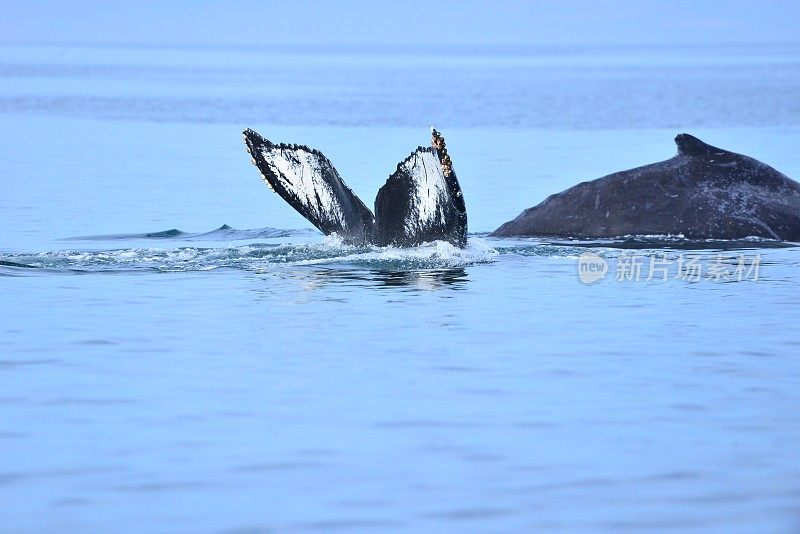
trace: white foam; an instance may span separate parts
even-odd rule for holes
[[[479,238],[470,238],[467,248],[460,248],[443,241],[436,241],[413,247],[371,247],[366,251],[352,247],[345,247],[340,251],[345,254],[329,257],[296,261],[297,265],[313,265],[331,263],[365,262],[386,263],[411,263],[417,265],[429,267],[458,267],[481,263],[488,263],[494,260],[500,253],[485,241]],[[348,254],[348,248],[352,250]]]
[[[264,271],[290,265],[301,266],[327,264],[358,264],[388,268],[431,269],[462,267],[475,264],[492,262],[499,252],[481,238],[470,238],[467,248],[463,249],[446,242],[437,241],[410,248],[345,245],[338,236],[332,235],[317,243],[250,244],[232,247],[207,248],[197,247],[182,247],[170,249],[152,248],[136,248],[90,251],[71,250],[51,251],[26,254],[4,255],[5,259],[37,267],[56,269],[77,269],[93,271],[146,270],[169,271],[202,271],[223,268]]]

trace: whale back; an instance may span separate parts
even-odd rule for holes
[[[715,147],[687,134],[680,134],[675,140],[678,150],[677,155],[665,161],[615,173],[590,182],[584,182],[551,197],[500,227],[492,234],[497,236],[528,235],[598,238],[631,235],[682,235],[688,238],[740,239],[751,236],[785,240],[800,240],[800,185],[769,166],[753,158]]]

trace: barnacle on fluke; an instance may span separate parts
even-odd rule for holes
[[[439,131],[432,127],[431,126],[432,138],[431,144],[439,153],[439,159],[443,169],[443,173],[446,177],[450,177],[452,173],[452,161],[447,152],[446,145],[444,138]]]

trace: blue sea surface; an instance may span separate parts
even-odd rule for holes
[[[500,224],[572,184],[673,156],[675,134],[685,131],[724,148],[756,157],[791,177],[800,179],[800,48],[785,46],[681,48],[550,48],[434,51],[40,46],[1,45],[0,55],[0,532],[252,532],[329,530],[450,532],[581,531],[797,532],[800,528],[800,248],[764,240],[691,242],[678,236],[643,236],[591,242],[487,237]],[[429,124],[444,132],[467,202],[471,234],[466,250],[438,242],[410,249],[353,247],[321,234],[264,186],[244,149],[240,131],[249,126],[271,140],[303,143],[322,150],[367,205],[399,161],[429,139]],[[583,284],[578,266],[588,253],[608,263],[606,278]],[[699,280],[681,276],[677,266],[692,256],[706,270]],[[648,266],[665,257],[671,267],[668,279],[649,276]],[[626,257],[642,261],[642,276],[623,276]],[[710,277],[713,264],[726,266],[726,277]],[[733,275],[742,258],[751,270]]]

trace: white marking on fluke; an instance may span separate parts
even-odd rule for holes
[[[320,220],[336,220],[342,228],[346,228],[346,222],[340,206],[330,185],[323,180],[317,178],[322,172],[318,155],[299,149],[286,150],[275,148],[271,150],[262,146],[261,153],[267,164],[272,168],[285,189],[290,192]]]
[[[444,207],[447,201],[447,185],[443,171],[436,155],[428,151],[419,151],[401,165],[403,170],[410,176],[414,183],[413,193],[410,199],[410,208],[404,223],[406,235],[410,237],[417,234],[416,228],[430,226],[436,223],[445,224]]]

